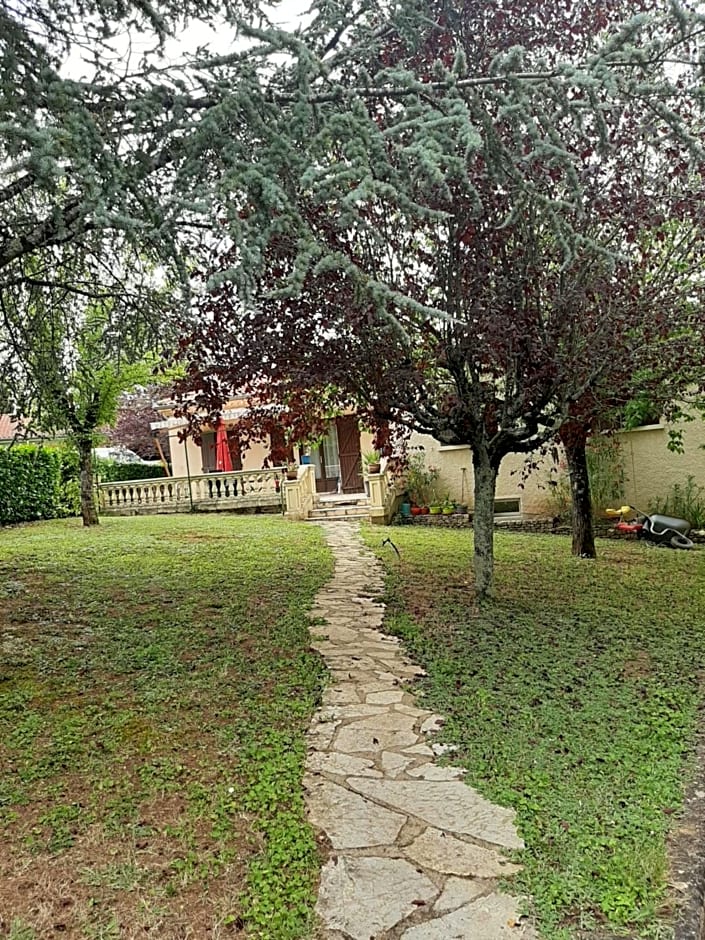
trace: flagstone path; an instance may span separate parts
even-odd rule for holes
[[[324,940],[535,940],[533,929],[518,917],[518,900],[498,892],[497,879],[518,870],[502,851],[524,846],[513,824],[513,812],[489,802],[462,781],[463,769],[437,766],[433,759],[447,748],[432,742],[443,718],[418,707],[406,684],[423,672],[403,655],[398,640],[380,632],[385,607],[373,598],[383,590],[383,576],[376,558],[363,546],[357,525],[345,522],[322,524],[336,559],[334,578],[318,593],[312,615],[312,644],[325,659],[333,678],[310,730],[305,787],[310,820],[330,846],[331,856],[323,870],[317,907]]]

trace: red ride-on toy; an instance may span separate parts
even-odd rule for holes
[[[638,539],[644,539],[654,544],[677,549],[693,549],[694,543],[687,537],[692,525],[686,520],[655,513],[649,515],[631,506],[623,506],[618,509],[605,509],[606,515],[619,518],[615,525],[615,530],[627,536],[634,535]]]

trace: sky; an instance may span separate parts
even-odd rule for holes
[[[184,53],[192,53],[205,46],[212,54],[219,55],[229,53],[236,45],[234,30],[226,26],[213,27],[207,24],[194,21],[177,37],[166,44],[166,59],[176,63]],[[154,46],[154,37],[133,30],[117,35],[112,44],[115,49],[116,59],[136,63],[142,53]],[[283,0],[271,8],[271,19],[274,24],[283,28],[293,29],[305,22],[312,0]],[[90,80],[93,72],[92,63],[82,50],[76,49],[64,60],[61,71],[64,76],[79,80]]]

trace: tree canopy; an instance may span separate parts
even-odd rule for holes
[[[308,401],[330,386],[370,413],[472,448],[475,471],[476,580],[480,594],[488,593],[492,576],[492,499],[498,466],[509,451],[529,451],[557,432],[574,402],[598,382],[617,336],[633,338],[649,308],[637,274],[645,235],[669,223],[699,226],[701,199],[701,49],[704,22],[696,4],[506,0],[486,6],[463,0],[315,0],[303,26],[290,32],[273,24],[277,5],[242,2],[194,4],[45,0],[21,10],[0,0],[2,219],[0,223],[0,291],[16,292],[32,277],[40,289],[56,286],[53,275],[70,258],[74,274],[131,255],[131,274],[161,266],[166,280],[203,293],[200,328],[186,321],[193,386],[213,409],[237,387],[267,388],[273,398],[304,387]],[[168,38],[196,15],[234,33],[227,53],[169,51]],[[154,44],[140,58],[115,55],[119,27],[130,37],[152,36]],[[61,62],[76,47],[84,51],[82,79]],[[682,308],[672,296],[663,320],[672,324]],[[82,284],[62,276],[60,287],[80,294]]]
[[[612,362],[629,349],[692,327],[694,304],[684,305],[684,273],[662,266],[659,278],[647,247],[672,226],[699,232],[702,207],[698,52],[703,22],[692,12],[651,3],[598,5],[507,3],[485,8],[469,3],[391,4],[381,15],[362,17],[323,52],[314,33],[285,41],[294,64],[280,67],[257,102],[256,145],[225,207],[232,244],[211,263],[200,325],[191,336],[192,387],[213,410],[236,387],[286,402],[293,388],[338,387],[342,399],[374,417],[431,434],[442,443],[470,445],[474,463],[476,584],[482,596],[491,586],[493,497],[497,471],[506,453],[531,451],[557,433],[575,405],[604,382]],[[285,42],[263,33],[259,52],[265,60]]]

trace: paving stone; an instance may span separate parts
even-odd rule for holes
[[[404,753],[407,754],[432,758],[434,756],[431,748],[425,744],[418,744],[413,746],[404,748]]]
[[[323,693],[323,701],[325,705],[348,704],[355,704],[361,702],[355,687],[337,688],[328,687]]]
[[[513,825],[514,812],[491,803],[461,781],[444,782],[421,780],[373,780],[351,778],[347,781],[351,787],[363,795],[426,821],[429,825],[454,833],[470,835],[483,841],[511,848],[522,848],[523,844]]]
[[[352,703],[354,704],[340,706],[334,705],[321,707],[315,715],[323,721],[327,721],[331,720],[336,721],[339,726],[341,722],[351,719],[385,715],[388,710],[384,705],[374,705],[366,703]]]
[[[433,912],[444,913],[455,910],[488,891],[488,882],[477,879],[451,877],[446,880],[442,893],[435,903]]]
[[[345,753],[351,754],[368,753],[377,753],[381,751],[404,747],[411,744],[417,740],[417,736],[413,731],[405,730],[380,730],[371,725],[355,723],[341,727],[335,739],[335,748]]]
[[[378,762],[384,771],[390,775],[401,770],[405,770],[408,766],[414,762],[415,758],[393,751],[384,751],[379,757]]]
[[[421,724],[421,732],[426,734],[438,732],[446,721],[441,715],[431,715]]]
[[[337,723],[331,722],[327,722],[313,725],[307,733],[306,738],[307,746],[311,749],[322,751],[326,751],[330,746],[336,731]]]
[[[372,760],[357,757],[336,752],[315,752],[308,755],[306,761],[306,769],[312,773],[327,773],[345,777],[353,775],[376,777],[383,777],[382,772],[374,768]]]
[[[520,868],[506,859],[496,851],[462,841],[449,834],[433,828],[429,828],[404,850],[407,857],[421,866],[442,873],[477,878],[494,878],[516,873]]]
[[[438,766],[432,763],[427,763],[420,766],[413,768],[408,771],[409,775],[418,778],[426,780],[447,781],[461,779],[465,776],[466,772],[465,768]]]
[[[442,743],[433,743],[431,746],[433,753],[437,756],[441,756],[447,753],[452,753],[458,750],[458,746],[454,744]]]
[[[369,693],[366,697],[366,702],[369,704],[382,704],[386,705],[390,704],[401,703],[406,693],[401,690],[396,690],[392,691],[386,691]]]
[[[434,884],[407,862],[400,859],[338,856],[338,860],[329,862],[323,869],[317,911],[329,928],[343,931],[356,940],[368,940],[379,937],[417,909],[416,901],[430,902],[438,893]]]
[[[393,844],[406,820],[405,816],[381,807],[330,781],[316,779],[315,784],[310,786],[307,801],[311,823],[326,833],[333,847],[337,849],[361,848]]]
[[[512,938],[528,940],[536,935],[529,928],[522,925],[517,919],[517,900],[506,896],[493,894],[475,901],[439,918],[421,925],[411,927],[402,934],[403,940],[508,940]]]
[[[432,714],[428,710],[405,704],[396,705],[396,710],[408,715],[418,718],[423,718]]]

